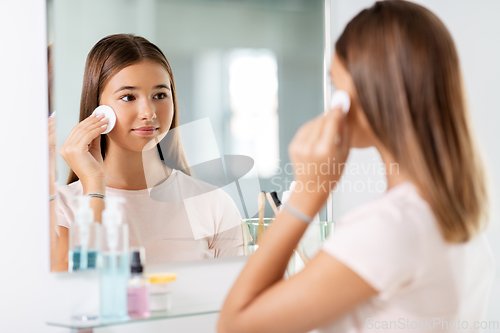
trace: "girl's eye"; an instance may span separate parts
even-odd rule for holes
[[[125,95],[120,98],[122,100],[127,102],[135,100],[135,97],[133,95],[127,94],[129,95]]]
[[[163,99],[167,97],[167,94],[165,93],[159,93],[155,95],[154,98],[157,99]]]

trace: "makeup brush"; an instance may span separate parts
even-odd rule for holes
[[[275,201],[271,194],[272,193],[265,193],[266,197],[275,215],[276,216],[277,216],[279,212],[275,203]]]
[[[266,194],[263,190],[260,194],[259,192],[258,200],[259,214],[259,221],[257,233],[257,243],[261,241],[260,240],[263,235],[265,230],[264,221],[264,215],[266,196]]]
[[[274,191],[270,193],[271,197],[273,200],[277,208],[279,208],[282,204],[282,203],[279,199],[276,191]]]

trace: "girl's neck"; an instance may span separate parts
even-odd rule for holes
[[[111,143],[108,146],[104,163],[104,168],[106,175],[106,186],[112,188],[128,190],[141,190],[151,188],[167,178],[171,174],[172,170],[163,164],[158,155],[156,147],[147,151],[141,152],[130,151]]]

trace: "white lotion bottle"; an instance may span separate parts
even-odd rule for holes
[[[90,205],[90,197],[86,196],[76,196],[74,200],[78,200],[78,208],[75,213],[75,222],[70,229],[69,250],[68,271],[95,269],[97,266],[97,258],[100,246],[100,225],[94,222],[94,212]]]
[[[124,319],[128,318],[127,311],[127,286],[130,274],[129,257],[129,240],[128,225],[123,223],[121,210],[118,204],[126,202],[123,197],[108,197],[105,199],[106,209],[102,212],[103,227],[103,239],[101,267],[99,271],[100,283],[101,319]]]

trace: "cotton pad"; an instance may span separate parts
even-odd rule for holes
[[[114,127],[116,123],[116,115],[114,111],[110,106],[105,105],[101,105],[95,109],[92,114],[93,115],[104,115],[106,120],[108,118],[108,122],[106,130],[101,134],[106,134],[110,132]]]
[[[350,100],[349,94],[345,91],[341,90],[336,90],[332,95],[330,105],[330,109],[341,108],[342,111],[344,115],[348,113],[350,108],[351,101]]]

